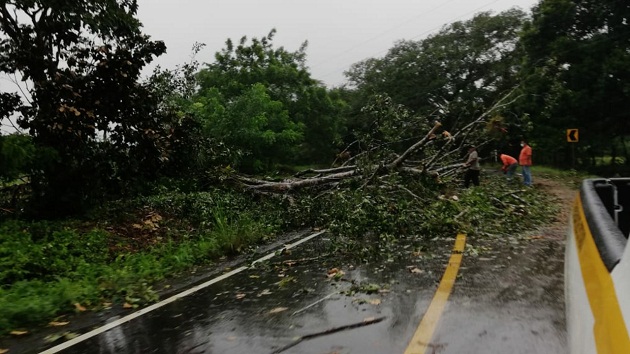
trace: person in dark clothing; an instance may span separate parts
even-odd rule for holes
[[[479,157],[475,146],[469,146],[467,158],[464,166],[468,167],[464,177],[464,184],[466,188],[469,188],[471,181],[474,186],[479,186],[480,183],[479,178],[480,173],[480,169]]]

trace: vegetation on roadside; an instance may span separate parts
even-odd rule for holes
[[[345,189],[338,193],[304,194],[293,202],[279,202],[274,198],[262,198],[226,190],[186,193],[174,190],[132,200],[109,203],[83,220],[29,222],[10,219],[0,223],[0,283],[12,285],[0,288],[0,333],[16,329],[28,329],[45,323],[57,317],[86,309],[93,311],[114,306],[135,306],[157,300],[160,289],[152,288],[156,282],[179,274],[194,265],[207,264],[226,254],[236,254],[265,241],[269,241],[281,232],[305,226],[316,225],[328,226],[337,252],[366,261],[388,256],[403,239],[421,245],[424,241],[461,232],[478,235],[515,233],[548,220],[556,207],[545,194],[535,189],[520,189],[518,184],[509,184],[500,176],[489,174],[481,187],[462,189],[447,185],[428,187],[422,183],[415,183],[409,191],[384,189],[365,191]],[[412,190],[423,195],[420,199],[410,194]]]
[[[175,275],[193,266],[215,261],[220,257],[245,251],[249,247],[274,238],[277,233],[290,227],[290,221],[279,206],[283,204],[252,200],[246,195],[223,190],[214,190],[206,192],[186,193],[171,191],[148,197],[108,204],[99,210],[94,210],[93,219],[66,221],[34,221],[7,220],[0,224],[0,283],[5,284],[0,290],[0,334],[18,328],[28,328],[46,323],[57,316],[75,312],[79,309],[97,310],[111,306],[133,306],[157,300],[159,289],[152,289],[156,282]]]
[[[560,169],[547,166],[533,166],[532,169],[533,173],[544,178],[560,181],[564,185],[572,188],[577,190],[580,186],[583,180],[589,178],[594,178],[601,177],[590,173],[582,171],[578,171],[573,169]]]

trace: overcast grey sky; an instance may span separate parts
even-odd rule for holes
[[[267,35],[272,28],[278,29],[273,44],[282,47],[295,52],[306,39],[309,43],[307,50],[307,64],[314,79],[320,80],[329,86],[337,86],[346,82],[343,73],[352,64],[371,57],[381,57],[399,40],[418,40],[438,31],[445,24],[468,19],[478,12],[491,11],[495,14],[513,7],[528,11],[539,1],[535,0],[305,0],[237,0],[221,1],[195,0],[139,0],[139,17],[144,25],[144,31],[155,39],[165,41],[168,52],[155,61],[163,67],[170,68],[189,60],[194,42],[206,43],[206,47],[196,58],[201,62],[212,62],[216,52],[224,48],[226,39],[238,40],[243,36],[260,38]]]

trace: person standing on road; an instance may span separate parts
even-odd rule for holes
[[[465,165],[468,168],[465,174],[464,180],[464,184],[467,189],[472,181],[474,186],[479,186],[479,181],[480,169],[479,158],[475,146],[469,146],[468,153]]]
[[[505,175],[506,173],[508,181],[510,181],[515,173],[518,166],[518,163],[516,159],[509,155],[505,154],[500,154],[500,158],[503,164],[501,169]]]
[[[522,140],[520,144],[522,148],[519,157],[519,164],[522,166],[523,182],[525,186],[532,186],[531,165],[532,167],[532,148],[526,143],[528,141]]]

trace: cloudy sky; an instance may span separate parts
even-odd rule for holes
[[[164,40],[169,51],[155,62],[168,69],[189,60],[194,42],[206,43],[206,47],[196,58],[202,62],[212,62],[214,53],[223,49],[228,38],[237,41],[243,36],[260,38],[267,35],[272,28],[278,30],[273,45],[285,47],[288,51],[296,51],[304,41],[308,41],[307,63],[313,78],[320,80],[329,86],[338,86],[345,82],[343,73],[352,64],[367,58],[381,57],[399,40],[418,40],[438,31],[445,24],[468,19],[478,12],[489,11],[497,13],[516,6],[528,12],[538,0],[309,0],[238,0],[220,1],[198,0],[139,0],[139,17],[144,25],[144,31],[155,39]]]

